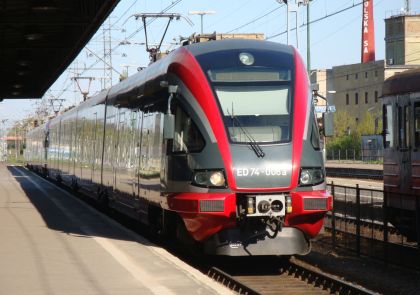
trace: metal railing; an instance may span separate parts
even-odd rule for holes
[[[369,256],[390,263],[417,268],[420,268],[420,196],[408,195],[388,195],[382,190],[360,188],[360,186],[352,187],[337,185],[330,183],[328,188],[333,196],[333,209],[327,216],[325,223],[326,236],[328,237],[327,241],[331,243],[333,248],[340,247],[354,252],[359,256]],[[398,203],[401,199],[411,198],[416,204],[411,213],[411,217],[417,225],[416,232],[406,230],[403,234],[404,229],[394,227],[391,221],[395,221],[395,214],[391,213],[391,208],[383,205],[389,203],[387,198],[391,198]],[[399,219],[407,217],[407,215],[398,216]]]
[[[384,150],[378,149],[327,149],[326,154],[327,160],[340,161],[362,162],[367,163],[383,163]]]

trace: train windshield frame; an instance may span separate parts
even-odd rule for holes
[[[196,57],[206,77],[215,97],[223,119],[229,142],[235,144],[247,144],[251,143],[264,144],[290,143],[292,139],[293,122],[294,78],[295,72],[294,51],[287,47],[277,47],[273,44],[271,49],[244,48],[230,49],[221,48],[214,52],[196,50]],[[281,102],[276,105],[276,101]]]

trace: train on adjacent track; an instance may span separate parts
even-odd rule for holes
[[[177,239],[184,245],[198,245],[206,254],[239,256],[248,255],[281,255],[304,254],[310,252],[310,238],[314,237],[322,227],[325,214],[332,206],[331,196],[326,190],[325,171],[313,101],[304,64],[298,53],[293,47],[267,41],[247,40],[218,40],[182,46],[138,73],[29,132],[25,154],[28,167],[94,198],[100,205],[109,207],[144,223],[152,230]]]
[[[420,231],[420,116],[420,69],[412,69],[391,77],[384,82],[382,98],[383,106],[383,122],[384,160],[383,172],[385,200],[388,214],[391,222],[403,233],[412,238],[420,238],[419,229]]]

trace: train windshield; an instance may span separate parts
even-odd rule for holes
[[[251,142],[264,143],[270,143],[289,142],[291,132],[291,75],[290,70],[281,70],[269,68],[245,69],[242,68],[238,69],[231,69],[220,71],[208,71],[209,76],[219,103],[223,116],[225,125],[232,143],[247,143]]]

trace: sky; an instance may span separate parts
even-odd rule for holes
[[[201,20],[199,15],[190,15],[189,11],[213,11],[214,13],[203,16],[203,33],[263,33],[269,41],[287,44],[286,6],[273,0],[121,0],[106,22],[110,34],[112,53],[111,58],[113,67],[112,74],[113,86],[118,82],[119,74],[128,69],[129,76],[136,73],[138,67],[148,66],[149,60],[144,44],[145,38],[141,20],[136,20],[133,14],[144,13],[157,13],[163,11],[170,13],[179,13],[193,23],[193,26],[183,18],[171,22],[162,46],[163,51],[176,49],[180,36],[187,37],[194,33],[201,33]],[[310,5],[310,21],[320,20],[310,25],[310,33],[311,69],[323,69],[335,66],[360,62],[362,14],[361,0],[311,0]],[[74,76],[95,77],[89,88],[89,95],[93,95],[103,88],[103,78],[110,75],[101,69],[104,65],[103,60],[104,52],[103,47],[104,31],[101,27],[92,39],[68,69],[61,75],[44,96],[44,103],[50,98],[63,99],[63,108],[72,105],[76,105],[82,101],[82,96],[73,78]],[[384,43],[385,29],[384,19],[392,15],[400,14],[404,6],[405,0],[373,0],[375,33],[376,60],[384,59],[385,53]],[[21,100],[5,100],[0,103],[0,120],[9,120],[0,128],[9,127],[15,122],[35,114],[36,105],[41,103],[40,99],[25,99]],[[307,42],[306,36],[307,7],[299,6],[297,14],[293,12],[289,14],[289,29],[295,28],[297,15],[299,43],[296,42],[296,31],[290,31],[289,44],[297,47],[306,63]],[[168,19],[155,19],[147,28],[149,44],[159,44]],[[420,0],[411,0],[411,13],[420,13]],[[87,88],[87,79],[80,79],[79,84],[84,92]],[[121,45],[121,41],[131,44]]]

